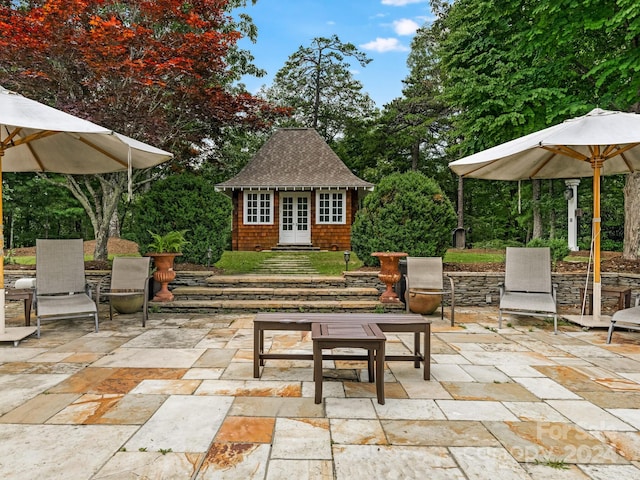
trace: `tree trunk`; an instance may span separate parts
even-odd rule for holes
[[[532,179],[532,194],[533,200],[532,204],[533,216],[533,226],[532,239],[542,238],[542,224],[540,204],[540,199],[541,181],[538,179]]]
[[[629,260],[637,260],[640,256],[640,172],[628,174],[624,189],[625,220],[624,225],[624,239],[623,258]]]
[[[411,147],[411,157],[412,165],[411,170],[413,171],[417,171],[419,166],[420,154],[420,140],[414,141]]]

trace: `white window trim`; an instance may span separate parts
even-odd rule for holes
[[[274,222],[274,195],[272,191],[258,190],[245,190],[243,193],[243,224],[248,225],[272,225]],[[269,221],[265,222],[258,221],[254,222],[248,222],[248,195],[250,194],[258,194],[256,195],[267,194],[269,197]]]
[[[346,207],[347,203],[346,200],[347,194],[346,190],[316,190],[316,224],[324,225],[335,224],[346,224]],[[337,193],[342,194],[342,217],[341,221],[321,221],[320,194],[335,194]],[[330,217],[333,217],[333,212],[330,212]]]

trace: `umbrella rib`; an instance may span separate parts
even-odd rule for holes
[[[538,168],[534,169],[528,178],[534,178],[556,155],[556,152],[548,148],[544,147],[543,148],[550,151],[552,155],[550,155],[544,159],[542,161],[538,167]]]
[[[490,166],[498,160],[496,159],[483,164],[472,170],[461,175],[463,178],[473,174],[478,171]]]
[[[106,156],[108,158],[114,161],[124,167],[127,167],[127,162],[119,160],[117,157],[103,149],[93,143],[82,137],[79,137],[79,141],[80,141],[90,147]]]
[[[27,136],[18,138],[14,141],[11,142],[13,146],[18,146],[24,144],[28,144],[36,140],[60,133],[60,132],[48,130],[44,130]],[[21,129],[14,130],[9,138],[13,138],[18,134]]]
[[[589,159],[588,157],[567,146],[562,145],[554,146],[541,145],[541,149],[542,148],[549,151],[554,153],[584,161],[588,161]]]

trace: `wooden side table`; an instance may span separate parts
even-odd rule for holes
[[[25,326],[30,326],[30,321],[31,311],[33,296],[33,290],[29,289],[6,289],[5,292],[5,299],[10,300],[24,300],[24,306]]]
[[[631,287],[605,286],[601,286],[601,292],[602,296],[608,295],[609,296],[618,297],[618,301],[617,310],[621,310],[626,308],[630,308],[631,302]],[[587,286],[587,305],[588,315],[593,315],[593,286]],[[580,300],[582,301],[585,292],[584,287],[580,287]]]
[[[312,323],[313,355],[315,391],[315,404],[322,403],[322,349],[343,348],[362,348],[368,350],[368,365],[369,381],[373,382],[375,377],[377,398],[379,404],[385,404],[384,391],[384,365],[386,337],[376,324],[356,323],[352,324],[338,323]],[[375,362],[375,374],[373,366]]]

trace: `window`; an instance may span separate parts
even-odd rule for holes
[[[343,224],[346,222],[345,213],[345,192],[341,191],[319,191],[317,194],[317,224]]]
[[[260,192],[246,191],[244,194],[244,224],[273,224],[273,209],[272,192]]]

